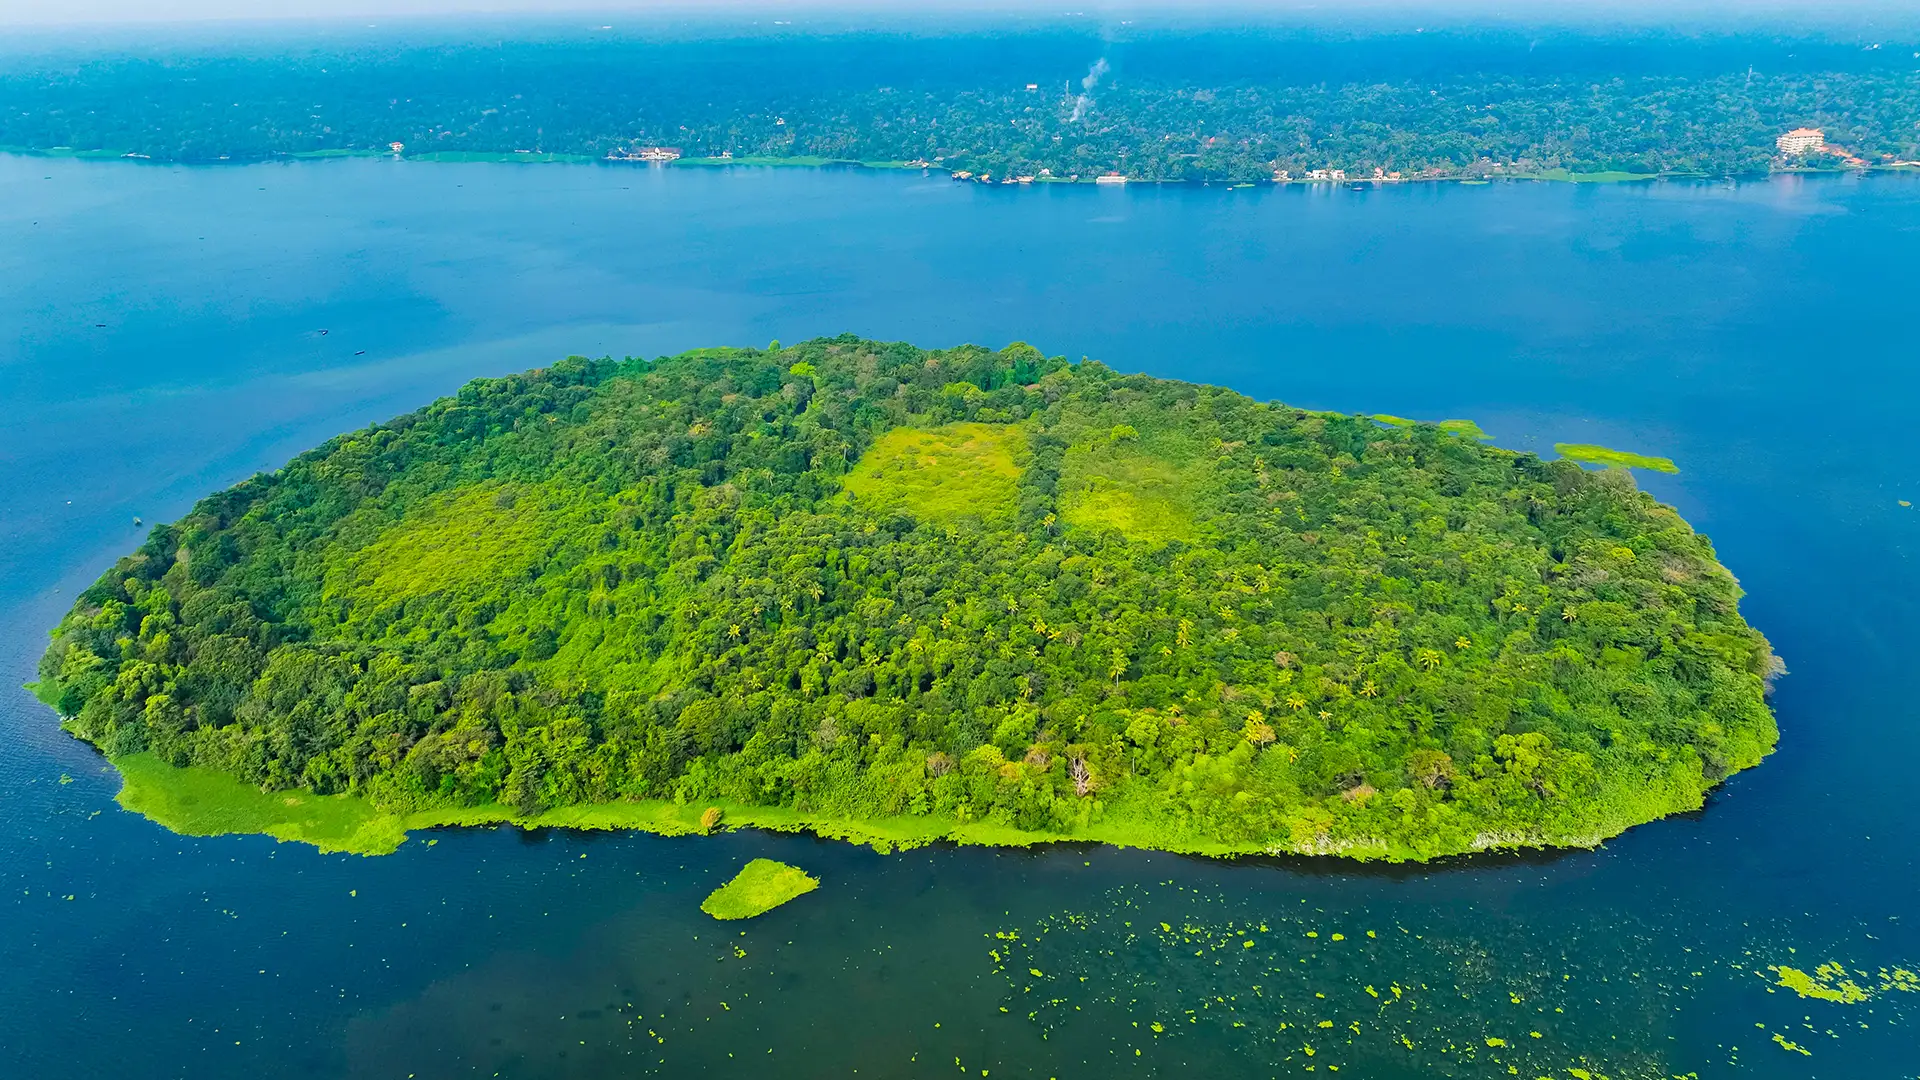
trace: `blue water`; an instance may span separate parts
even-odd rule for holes
[[[1550,453],[1554,441],[1593,442],[1674,457],[1683,472],[1640,479],[1707,533],[1749,592],[1743,608],[1793,670],[1778,686],[1781,750],[1692,815],[1638,829],[1596,851],[1388,870],[1314,861],[1224,863],[1083,847],[1025,853],[937,848],[892,855],[802,837],[741,833],[706,839],[444,830],[380,859],[325,855],[258,837],[179,838],[113,805],[114,774],[21,690],[0,691],[0,1076],[981,1076],[1535,1076],[1920,1077],[1920,994],[1886,990],[1852,1005],[1805,999],[1774,985],[1769,966],[1839,962],[1871,989],[1881,968],[1919,968],[1920,588],[1920,459],[1910,443],[1920,385],[1914,298],[1920,274],[1920,181],[1895,177],[1754,184],[1412,186],[1379,190],[993,189],[906,174],[336,162],[205,170],[0,158],[0,684],[19,686],[70,599],[156,522],[333,434],[413,408],[471,378],[538,366],[566,353],[637,355],[846,332],[933,345],[1012,342],[1313,407],[1478,421],[1503,445]],[[823,877],[822,890],[745,927],[723,927],[696,911],[704,892],[756,854],[802,864]]]

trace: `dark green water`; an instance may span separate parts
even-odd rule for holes
[[[199,170],[0,159],[0,375],[7,389],[0,461],[0,684],[18,686],[71,597],[157,519],[341,430],[412,408],[472,377],[537,366],[567,352],[638,354],[849,331],[930,345],[1011,340],[1313,407],[1476,419],[1507,447],[1590,441],[1674,457],[1684,472],[1642,480],[1709,534],[1749,592],[1744,608],[1792,667],[1777,693],[1782,748],[1692,816],[1643,827],[1597,851],[1385,869],[1309,860],[1220,862],[1080,846],[1022,853],[940,848],[890,855],[804,837],[745,833],[698,839],[481,830],[423,835],[389,858],[330,856],[256,837],[180,838],[115,808],[113,773],[22,691],[0,696],[0,1075],[153,1077],[1104,1076],[1568,1077],[1920,1077],[1920,995],[1882,984],[1920,966],[1920,871],[1916,867],[1920,622],[1920,474],[1910,435],[1920,384],[1913,312],[1920,252],[1920,182],[1908,179],[1621,188],[1515,185],[1362,191],[990,190],[912,175],[349,163]],[[823,888],[745,927],[707,920],[697,902],[746,860],[762,854],[808,867]],[[1801,998],[1768,969],[1833,961],[1871,997],[1848,1003]]]

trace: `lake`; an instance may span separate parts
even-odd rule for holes
[[[909,173],[328,162],[204,169],[0,157],[0,372],[7,390],[0,463],[0,1073],[13,1076],[217,1077],[1126,1076],[1915,1077],[1919,1067],[1920,941],[1920,675],[1920,478],[1910,433],[1920,398],[1920,178],[1891,176],[1721,184],[1204,188],[983,187]],[[745,832],[700,839],[491,829],[418,834],[391,857],[330,856],[260,837],[181,838],[115,806],[116,774],[21,689],[71,598],[159,521],[338,432],[412,409],[472,378],[537,367],[567,354],[642,355],[846,332],[931,346],[1012,342],[1315,408],[1477,420],[1500,445],[1550,454],[1559,440],[1672,456],[1683,471],[1639,478],[1707,534],[1748,592],[1743,609],[1792,669],[1777,689],[1781,748],[1692,815],[1644,826],[1595,850],[1383,868],[1312,859],[1216,861],[1083,846],[1017,852],[937,847],[890,855],[809,837]],[[697,910],[704,894],[756,855],[806,866],[823,887],[758,921],[722,925]],[[1780,986],[1780,971],[1824,966],[1827,999]]]

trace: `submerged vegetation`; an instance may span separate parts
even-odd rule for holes
[[[411,826],[505,821],[699,832],[718,824],[812,829],[887,846],[949,836],[988,844],[1078,838],[1202,853],[1298,852],[1409,860],[1507,846],[1591,844],[1635,824],[1700,805],[1707,789],[1769,753],[1777,734],[1764,692],[1778,661],[1736,610],[1740,591],[1705,540],[1618,470],[1589,471],[1441,431],[1262,404],[1232,392],[1047,358],[1026,345],[934,351],[841,336],[774,351],[716,348],[653,361],[567,361],[523,375],[476,382],[418,412],[345,436],[202,502],[100,578],[53,632],[36,692],[128,772],[127,804],[188,832],[260,830],[356,850],[391,849]]]
[[[716,919],[735,920],[756,917],[818,888],[820,881],[797,867],[766,858],[756,858],[750,862],[728,883],[716,889],[702,902],[701,909]]]
[[[1612,467],[1643,468],[1676,475],[1680,470],[1670,458],[1646,455],[1590,444],[1556,443],[1554,449],[1560,456],[1569,460]]]
[[[1611,924],[1544,935],[1509,911],[1453,912],[1446,923],[1407,921],[1371,906],[1323,908],[1308,898],[1234,894],[1172,878],[1126,884],[997,929],[978,944],[990,972],[1004,981],[1001,1010],[1046,1038],[1129,1061],[1160,1053],[1198,1056],[1225,1044],[1281,1074],[1331,1073],[1337,1076],[1523,1077],[1529,1080],[1662,1080],[1703,1075],[1710,1064],[1697,1043],[1685,1051],[1661,1036],[1665,1017],[1717,1000],[1728,1037],[1717,1046],[1728,1066],[1742,1065],[1742,1050],[1773,1056],[1775,1046],[1826,1059],[1841,1039],[1878,1038],[1902,1046],[1920,976],[1881,952],[1875,960],[1828,961],[1811,973],[1765,961],[1795,951],[1778,937],[1785,927],[1745,928],[1734,939],[1706,947],[1694,925],[1621,909]],[[1726,1008],[1730,990],[1758,979],[1778,998]],[[1822,951],[1875,945],[1870,934],[1846,944],[1823,944]]]

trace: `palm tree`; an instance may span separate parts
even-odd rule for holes
[[[1438,667],[1441,663],[1443,658],[1437,650],[1429,648],[1417,650],[1415,657],[1417,662],[1430,671]]]
[[[1468,649],[1472,643],[1470,639],[1464,636],[1457,638],[1454,644],[1456,649],[1463,650]]]
[[[1286,704],[1296,711],[1303,710],[1307,704],[1306,699],[1296,693],[1288,696],[1286,700]]]
[[[1373,680],[1365,680],[1360,689],[1361,695],[1370,698],[1378,696],[1379,691],[1377,686]]]
[[[1562,616],[1564,620],[1569,623],[1575,621],[1576,617],[1575,609],[1570,607],[1563,608]]]

